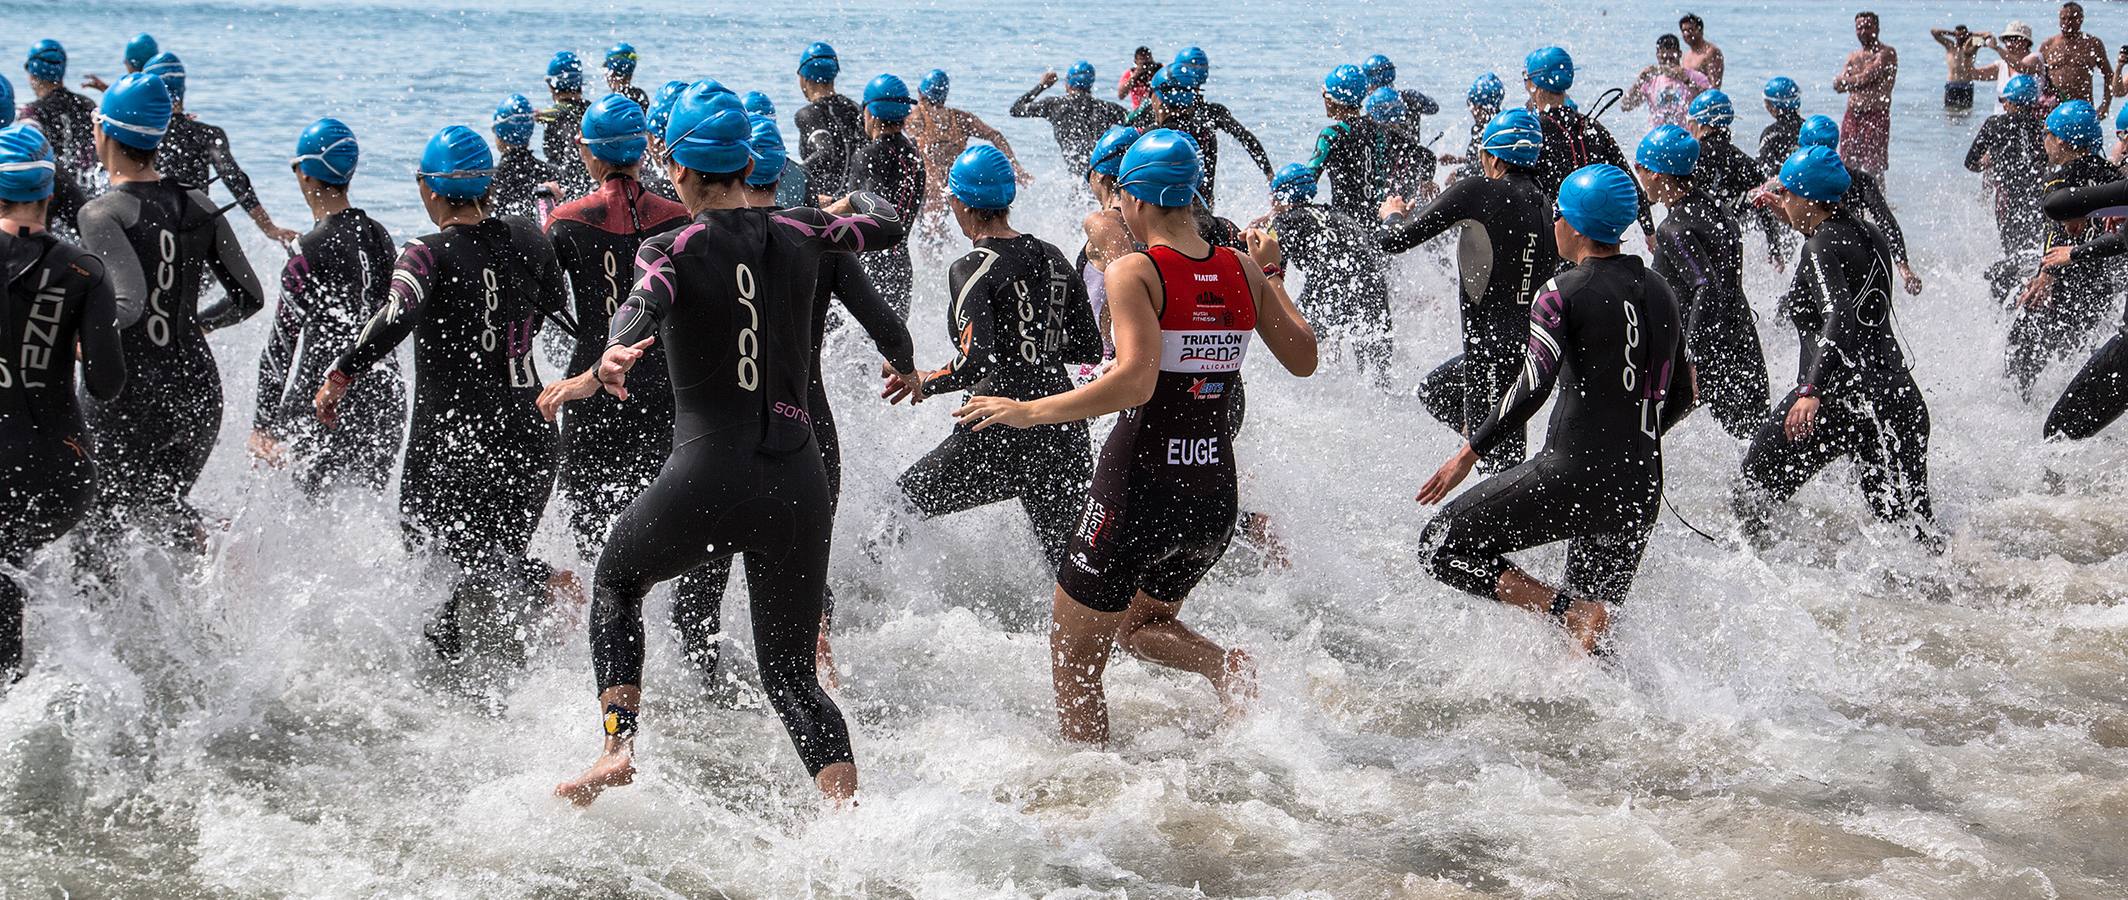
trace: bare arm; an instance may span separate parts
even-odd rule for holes
[[[1273,355],[1288,372],[1298,377],[1308,377],[1315,372],[1318,362],[1317,342],[1312,329],[1296,308],[1283,285],[1283,278],[1272,279],[1264,275],[1260,267],[1245,256],[1241,260],[1257,309],[1257,332]]]
[[[1001,133],[974,114],[963,111],[964,125],[970,133],[987,141],[998,147],[1014,164],[1016,169],[1020,166],[1008,140]]]
[[[1725,71],[1725,59],[1721,50],[1717,47],[1707,56],[1702,70],[1714,88],[1722,87]]]
[[[1162,343],[1159,320],[1155,305],[1159,290],[1157,270],[1148,256],[1134,254],[1114,262],[1106,272],[1106,287],[1115,335],[1116,357],[1111,371],[1087,385],[1027,403],[1000,397],[977,397],[956,411],[958,421],[977,430],[999,423],[1017,427],[1078,421],[1143,405],[1151,399],[1157,386]]]

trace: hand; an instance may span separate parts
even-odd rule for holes
[[[1440,185],[1432,181],[1424,181],[1419,186],[1420,199],[1425,202],[1430,202],[1439,195],[1441,189]]]
[[[1385,219],[1395,216],[1408,214],[1413,206],[1407,199],[1399,196],[1391,195],[1384,199],[1379,208],[1379,217]]]
[[[1041,77],[1040,86],[1045,89],[1054,85],[1058,79],[1058,75],[1053,69],[1048,71]]]
[[[1786,272],[1787,258],[1777,251],[1769,253],[1769,258],[1771,263],[1777,272]]]
[[[252,456],[257,460],[275,468],[281,468],[285,463],[286,459],[284,447],[273,435],[262,429],[253,429],[247,442],[247,448]]]
[[[596,367],[576,375],[549,383],[542,390],[536,402],[537,406],[545,420],[551,422],[556,420],[563,406],[571,401],[587,398],[599,392],[600,384],[596,376]]]
[[[975,396],[954,412],[957,424],[969,426],[973,431],[980,431],[994,424],[1001,424],[1016,428],[1025,428],[1038,423],[1032,404],[998,396]]]
[[[833,215],[851,215],[855,210],[848,194],[821,207],[823,211]]]
[[[625,376],[641,359],[645,352],[655,341],[655,336],[650,336],[629,346],[614,345],[606,350],[595,370],[598,383],[610,394],[621,400],[628,399],[628,392],[625,386]]]
[[[912,406],[923,401],[928,396],[923,392],[924,377],[921,372],[903,372],[896,370],[890,363],[882,362],[881,371],[885,384],[881,394],[892,405],[907,399]]]
[[[89,74],[80,84],[84,88],[103,91],[108,89],[108,83],[98,75],[94,74]]]
[[[337,405],[345,396],[352,383],[352,378],[335,369],[327,374],[326,380],[320,387],[314,397],[314,405],[319,421],[330,429],[337,426]]]
[[[1274,267],[1282,265],[1283,258],[1282,249],[1274,232],[1261,229],[1247,229],[1243,234],[1251,258],[1260,267]]]
[[[2042,269],[2056,269],[2067,265],[2072,262],[2074,248],[2069,246],[2057,246],[2049,249],[2045,252],[2042,261]]]
[[[1800,442],[1811,437],[1821,401],[1819,397],[1804,397],[1796,400],[1791,406],[1784,424],[1785,434],[1791,442]]]
[[[1034,180],[1032,173],[1024,168],[1015,165],[1015,182],[1018,187],[1026,187],[1032,184]]]
[[[269,220],[261,229],[264,234],[276,242],[285,246],[295,242],[301,237],[301,233],[291,229],[281,227]]]
[[[1424,484],[1415,498],[1420,504],[1431,505],[1439,502],[1464,481],[1478,460],[1478,456],[1466,441]]]
[[[2043,308],[2051,306],[2051,288],[2054,280],[2052,273],[2044,271],[2030,280],[2020,294],[2018,301],[2021,306],[2028,308]]]
[[[1437,162],[1442,165],[1460,165],[1464,160],[1461,156],[1453,154],[1444,153],[1437,156]]]
[[[1905,291],[1910,295],[1917,296],[1922,293],[1924,285],[1919,276],[1915,274],[1908,264],[1902,262],[1897,265]]]

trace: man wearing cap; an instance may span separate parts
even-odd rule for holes
[[[1623,172],[1629,164],[1615,139],[1604,125],[1573,106],[1566,95],[1575,82],[1576,70],[1572,56],[1562,47],[1548,46],[1530,52],[1524,59],[1524,85],[1527,98],[1526,107],[1539,118],[1544,134],[1539,163],[1540,183],[1547,196],[1554,196],[1566,175],[1584,166],[1597,163],[1609,164]],[[1656,228],[1651,215],[1643,202],[1640,220],[1644,235],[1652,236]],[[1628,176],[1625,183],[1637,190]]]
[[[2114,73],[2107,56],[2104,41],[2083,31],[2084,13],[2081,3],[2071,1],[2060,6],[2059,21],[2060,32],[2042,42],[2038,51],[2047,75],[2047,90],[2056,102],[2083,100],[2090,102],[2101,118],[2107,113],[2114,95]],[[2098,70],[2098,94],[2093,93],[2093,69]]]
[[[1556,197],[1561,214],[1552,231],[1562,255],[1575,266],[1542,285],[1529,309],[1526,363],[1503,401],[1418,491],[1420,504],[1437,504],[1464,481],[1483,454],[1523,426],[1556,391],[1559,397],[1544,447],[1534,458],[1488,479],[1455,499],[1427,525],[1419,540],[1431,573],[1452,588],[1552,617],[1586,653],[1604,652],[1611,605],[1625,601],[1657,516],[1663,487],[1662,437],[1694,405],[1693,380],[1678,303],[1662,279],[1618,245],[1640,214],[1640,194],[1627,172],[1599,163],[1573,172]],[[1564,586],[1551,587],[1508,560],[1504,554],[1562,541],[1568,542]]]
[[[560,171],[532,153],[529,147],[537,122],[537,113],[528,98],[514,94],[499,103],[492,117],[492,133],[501,155],[485,201],[493,215],[521,218],[536,223],[545,217],[541,197],[550,205],[561,200]]]
[[[794,122],[799,138],[799,160],[816,188],[814,193],[820,195],[835,193],[846,183],[851,159],[868,141],[863,114],[858,103],[836,92],[834,85],[840,70],[839,58],[833,47],[823,42],[814,42],[803,51],[796,72],[801,92],[807,104],[795,113]]]
[[[1035,86],[1016,100],[1008,111],[1012,117],[1048,119],[1067,165],[1077,181],[1084,183],[1089,169],[1089,157],[1096,142],[1109,128],[1121,124],[1129,113],[1119,104],[1093,97],[1090,91],[1097,77],[1091,63],[1082,59],[1072,65],[1065,75],[1066,91],[1062,97],[1040,97],[1042,93],[1057,82],[1059,76],[1053,70],[1045,73]]]
[[[1149,46],[1139,46],[1134,51],[1132,64],[1127,68],[1119,79],[1116,96],[1117,101],[1128,100],[1132,110],[1142,107],[1152,94],[1152,82],[1155,76],[1163,67],[1155,58]]]
[[[544,160],[556,170],[565,197],[579,197],[589,193],[595,187],[582,160],[577,143],[582,118],[589,105],[582,94],[584,78],[582,63],[575,52],[563,50],[556,53],[547,66],[546,79],[554,105],[539,112],[536,119],[544,126],[542,137]]]
[[[1216,210],[1217,177],[1220,155],[1219,135],[1223,132],[1238,141],[1267,181],[1274,176],[1273,166],[1259,139],[1235,117],[1226,105],[1206,99],[1203,90],[1209,71],[1208,57],[1201,48],[1191,46],[1179,51],[1169,66],[1159,69],[1152,83],[1154,101],[1135,108],[1125,124],[1145,130],[1164,128],[1178,131],[1192,138],[1199,150],[1204,179],[1199,192],[1206,210]]]
[[[1370,218],[1388,192],[1388,128],[1365,114],[1363,108],[1368,85],[1364,72],[1356,65],[1346,64],[1335,67],[1324,78],[1322,95],[1325,114],[1333,121],[1319,132],[1313,155],[1303,164],[1316,178],[1328,177],[1331,187],[1331,207],[1361,219]]]
[[[1937,28],[1931,29],[1931,36],[1945,49],[1948,72],[1943,101],[1947,110],[1962,111],[1971,109],[1973,98],[1973,82],[1979,77],[1974,66],[1974,59],[1981,47],[1988,46],[1994,36],[1985,32],[1972,32],[1965,25],[1959,24],[1950,29]]]
[[[1840,129],[1845,138],[1839,148],[1848,170],[1880,176],[1888,167],[1888,152],[1891,130],[1891,99],[1898,69],[1896,49],[1879,40],[1880,20],[1876,13],[1865,11],[1855,16],[1855,31],[1860,47],[1847,56],[1840,74],[1833,79],[1834,91],[1849,94],[1845,117]]]
[[[1443,153],[1438,158],[1438,164],[1457,166],[1449,174],[1447,182],[1451,184],[1463,178],[1481,176],[1481,152],[1482,134],[1488,122],[1500,112],[1505,96],[1505,85],[1495,73],[1487,72],[1475,79],[1466,92],[1466,102],[1471,118],[1469,136],[1465,152],[1460,155]]]
[[[915,103],[904,81],[891,74],[881,74],[867,83],[863,96],[864,126],[872,141],[860,149],[850,161],[843,195],[865,191],[882,197],[901,211],[904,224],[913,222],[923,205],[929,181],[920,153],[904,132],[904,125]],[[861,253],[857,257],[869,278],[903,320],[907,320],[913,301],[913,269],[906,241]]]
[[[1319,335],[1350,346],[1360,371],[1385,393],[1393,385],[1394,329],[1384,254],[1379,245],[1377,224],[1371,216],[1355,217],[1346,212],[1313,202],[1319,185],[1316,174],[1299,163],[1283,167],[1270,186],[1271,212],[1258,226],[1267,225],[1281,247],[1290,266],[1299,268],[1305,276],[1304,286],[1295,303]]]
[[[2031,28],[2021,21],[2012,20],[1997,34],[1987,39],[1985,45],[1999,57],[1994,63],[1974,67],[1973,74],[1976,80],[1995,82],[1998,86],[2021,74],[2032,76],[2037,84],[2043,101],[2047,94],[2045,70],[2040,56],[2035,52]],[[1997,112],[2005,111],[1998,98]]]

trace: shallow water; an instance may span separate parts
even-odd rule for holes
[[[1990,30],[2012,13],[2051,33],[2052,7],[1913,3],[1886,8],[1886,38],[1906,52],[1890,185],[1929,291],[1900,310],[1935,421],[1931,467],[1950,552],[1933,559],[1873,520],[1840,467],[1801,492],[1774,551],[1754,555],[1703,541],[1666,515],[1620,625],[1615,666],[1581,660],[1538,618],[1467,599],[1428,579],[1413,552],[1429,512],[1407,499],[1455,442],[1403,393],[1457,344],[1450,270],[1427,250],[1399,264],[1397,395],[1378,394],[1347,364],[1297,382],[1258,359],[1242,454],[1244,505],[1272,512],[1296,563],[1284,572],[1239,548],[1194,597],[1188,617],[1213,637],[1249,648],[1263,665],[1264,703],[1250,720],[1222,729],[1205,685],[1119,658],[1109,679],[1119,741],[1105,752],[1054,741],[1044,660],[1047,584],[1020,512],[1007,505],[921,526],[877,564],[855,550],[894,506],[893,477],[948,431],[947,404],[881,408],[861,339],[835,342],[827,365],[849,467],[834,564],[843,688],[866,786],[861,808],[822,815],[776,720],[755,700],[736,712],[711,705],[654,626],[641,779],[580,812],[547,795],[596,752],[595,707],[581,631],[567,632],[509,687],[499,713],[431,690],[419,626],[442,591],[439,571],[401,552],[391,501],[348,494],[321,511],[241,452],[267,316],[215,336],[229,401],[222,442],[196,498],[230,523],[202,572],[136,545],[125,591],[91,600],[50,560],[32,570],[31,676],[0,700],[0,896],[1381,897],[2117,897],[2128,893],[2127,452],[2120,429],[2074,447],[2040,442],[2042,408],[2018,402],[1999,373],[2005,321],[1979,279],[1996,246],[1974,178],[1955,167],[1979,118],[1945,118],[1927,26],[1963,13]],[[86,73],[142,28],[187,59],[193,112],[228,128],[271,210],[292,227],[304,217],[283,166],[294,135],[318,114],[346,118],[366,149],[355,197],[404,239],[420,232],[410,175],[422,139],[449,122],[481,124],[503,92],[537,93],[544,58],[563,43],[588,56],[617,38],[642,50],[644,83],[704,75],[799,106],[789,67],[804,41],[825,37],[842,49],[850,87],[879,70],[952,69],[956,100],[1003,128],[1038,176],[1017,220],[1070,251],[1079,212],[1045,128],[1002,113],[1042,68],[1090,57],[1111,85],[1132,45],[1202,43],[1216,64],[1210,87],[1287,162],[1311,145],[1321,70],[1381,49],[1399,61],[1403,82],[1451,100],[1432,130],[1461,131],[1460,88],[1486,68],[1512,76],[1530,45],[1559,38],[1581,59],[1582,97],[1631,78],[1673,9],[1655,5],[1483,5],[1434,12],[1365,4],[1141,9],[1114,4],[827,4],[805,11],[598,4],[0,2],[10,41],[59,36]],[[1804,84],[1807,112],[1838,112],[1827,86],[1851,40],[1847,9],[1822,3],[1700,4],[1741,96],[1776,72]],[[1672,435],[1669,493],[1681,516],[1717,534],[1731,527],[1724,496],[1742,449],[1702,415]],[[914,328],[922,360],[944,359],[942,249],[927,249]],[[1265,209],[1236,151],[1222,193],[1237,220]],[[1793,376],[1794,336],[1762,329],[1776,384]],[[1783,278],[1755,261],[1748,282],[1763,311]],[[2128,19],[2094,4],[2090,32],[2118,39]],[[261,270],[277,268],[281,253],[240,223]],[[537,545],[557,562],[573,555],[552,521]],[[1746,99],[1738,131],[1753,142],[1766,117]],[[2058,394],[2074,363],[2049,370],[2039,394]],[[1638,116],[1610,114],[1623,140],[1638,137]],[[1558,571],[1553,550],[1524,557],[1540,572]]]

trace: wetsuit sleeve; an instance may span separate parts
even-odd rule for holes
[[[433,289],[431,281],[436,268],[433,249],[417,240],[404,248],[395,265],[388,299],[371,317],[354,343],[334,364],[333,369],[351,377],[358,376],[368,368],[392,353],[416,327],[426,311],[426,301]]]
[[[1476,196],[1481,190],[1482,180],[1462,178],[1443,190],[1414,216],[1386,223],[1379,244],[1385,252],[1395,253],[1406,251],[1441,234],[1459,222],[1478,218],[1474,209]]]
[[[121,329],[132,327],[144,313],[148,293],[145,273],[114,207],[118,200],[131,200],[114,196],[112,200],[90,204],[84,207],[79,217],[80,235],[86,248],[95,253],[102,262],[117,303],[118,324]]]
[[[1230,110],[1223,105],[1214,105],[1212,109],[1214,126],[1237,139],[1268,181],[1274,176],[1274,167],[1259,139],[1234,117]]]
[[[1964,167],[1969,171],[1977,173],[1983,171],[1983,159],[1994,145],[1997,119],[1992,117],[1983,124],[1969,147],[1964,159]]]
[[[265,304],[263,288],[226,216],[218,216],[215,221],[215,241],[209,261],[212,272],[226,292],[220,302],[196,310],[195,319],[203,330],[212,331],[240,323],[263,309]],[[204,195],[196,191],[191,194],[194,203],[206,201]]]
[[[91,395],[100,401],[116,398],[123,388],[127,376],[119,322],[119,306],[108,272],[97,259],[83,258],[79,264],[94,276],[86,297],[78,336],[85,386]]]
[[[260,202],[247,174],[241,168],[234,156],[225,130],[214,126],[208,126],[207,130],[209,138],[207,158],[232,196],[247,213],[259,208]]]
[[[1148,102],[1131,109],[1127,115],[1123,124],[1143,129],[1143,122],[1150,119],[1153,104]]]
[[[1070,277],[1067,288],[1064,359],[1067,363],[1085,365],[1098,363],[1103,359],[1104,347],[1100,326],[1093,312],[1085,280],[1080,277]],[[1059,256],[1055,261],[1061,265],[1065,261]]]
[[[1656,269],[1677,299],[1687,334],[1696,333],[1696,324],[1704,308],[1703,295],[1712,285],[1712,272],[1710,263],[1712,256],[1687,228],[1665,227],[1658,230],[1655,240],[1660,251],[1656,256]]]
[[[1818,310],[1823,324],[1815,338],[1817,352],[1809,355],[1809,366],[1798,375],[1800,383],[1815,386],[1822,394],[1828,387],[1823,380],[1827,359],[1843,351],[1851,340],[1848,333],[1855,316],[1856,305],[1842,265],[1835,250],[1828,246],[1813,246],[1806,244],[1802,265],[1806,269],[1798,273],[1796,302],[1808,302]],[[1814,339],[1806,334],[1805,341]]]
[[[1349,130],[1349,125],[1341,121],[1324,127],[1319,133],[1313,153],[1306,165],[1309,170],[1319,176],[1327,166],[1334,152],[1337,140]]]
[[[897,206],[877,194],[867,191],[857,191],[849,197],[857,211],[849,215],[834,215],[815,208],[793,208],[772,213],[769,219],[800,243],[831,252],[860,252],[882,250],[898,244],[906,234],[906,225]]]
[[[1894,261],[1901,264],[1908,263],[1907,245],[1901,228],[1881,188],[1881,184],[1870,178],[1859,179],[1858,198],[1867,211],[1870,219],[1878,225],[1889,241]]]
[[[627,299],[616,311],[609,326],[607,346],[632,345],[657,334],[662,320],[675,301],[674,267],[671,261],[669,236],[646,241],[637,252],[634,269],[636,282]]]
[[[2128,252],[2128,231],[2114,231],[2105,234],[2087,243],[2075,247],[2071,252],[2071,260],[2077,262],[2108,258]]]
[[[2042,210],[2049,218],[2059,221],[2085,217],[2099,210],[2128,205],[2128,179],[2103,184],[2057,190],[2047,193],[2042,201]]]
[[[305,256],[296,256],[284,267],[282,278],[282,294],[278,304],[271,334],[259,360],[254,422],[254,430],[277,432],[282,418],[282,399],[286,391],[290,369],[309,324],[310,310],[306,295],[309,267]]]
[[[1055,98],[1037,99],[1046,88],[1038,83],[1036,86],[1017,98],[1008,111],[1011,116],[1023,118],[1047,118],[1055,105]]]
[[[1567,312],[1569,308],[1554,279],[1537,293],[1530,306],[1530,327],[1527,351],[1521,374],[1502,399],[1501,403],[1471,435],[1470,445],[1477,454],[1484,456],[1510,435],[1521,432],[1529,419],[1544,405],[1553,388],[1568,344]]]
[[[1694,365],[1689,355],[1688,336],[1691,332],[1687,330],[1678,332],[1668,364],[1669,376],[1659,417],[1661,433],[1666,434],[1695,408],[1698,399],[1694,374]],[[1651,291],[1666,290],[1659,281],[1646,287]]]
[[[914,371],[913,342],[906,325],[872,283],[855,260],[844,257],[831,262],[835,277],[831,290],[873,342],[881,356],[901,372]]]
[[[949,270],[949,287],[954,298],[950,313],[957,355],[946,367],[928,374],[922,387],[925,396],[972,389],[987,376],[994,356],[994,318],[992,314],[991,284],[986,276],[999,255],[979,249],[957,261]]]

